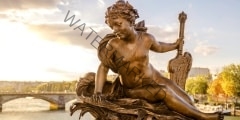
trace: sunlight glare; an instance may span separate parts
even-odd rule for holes
[[[0,80],[68,80],[72,80],[79,77],[80,72],[88,71],[95,67],[97,63],[95,60],[97,60],[96,53],[89,52],[80,47],[69,44],[63,44],[48,40],[44,40],[39,37],[34,33],[28,30],[24,24],[20,23],[0,23],[1,27],[3,25],[0,31],[3,35],[0,41],[0,53],[1,57],[0,64]],[[89,61],[90,65],[86,67],[86,64],[80,61]],[[59,70],[57,71],[49,71],[52,69]],[[63,72],[57,72],[61,70]]]

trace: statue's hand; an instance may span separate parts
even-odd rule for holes
[[[184,43],[183,38],[184,37],[179,37],[181,38],[178,38],[175,44],[176,44],[176,49],[178,49],[181,45],[182,47]]]
[[[99,92],[93,94],[91,100],[93,101],[91,102],[99,103],[105,100],[105,98],[103,94]]]

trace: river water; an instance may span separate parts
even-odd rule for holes
[[[65,110],[61,110],[49,111],[50,105],[48,102],[40,99],[30,98],[32,97],[28,97],[26,98],[22,98],[16,99],[6,103],[4,103],[2,107],[3,109],[2,113],[0,113],[0,120],[78,120],[80,111],[76,111],[73,115],[74,116],[70,116],[69,108],[73,101],[70,102],[66,104],[66,108]],[[94,119],[90,114],[86,113],[81,119],[82,120],[94,120]],[[240,120],[240,117],[227,116],[226,115],[224,120]]]
[[[36,99],[29,97],[27,98],[21,98],[13,100],[3,104],[2,108],[3,108],[2,114],[1,112],[0,115],[0,120],[78,120],[80,111],[75,112],[73,115],[74,116],[70,116],[69,108],[73,101],[66,104],[66,108],[65,110],[61,110],[49,111],[50,105],[48,102],[40,99]],[[91,115],[87,113],[80,119],[83,120],[92,120],[94,119]]]

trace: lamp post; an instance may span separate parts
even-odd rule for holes
[[[235,91],[234,89],[235,94],[234,92],[235,97],[234,95],[233,100],[234,105],[233,112],[234,116],[236,116],[236,108],[238,96],[237,98],[238,94],[237,93],[237,86],[235,85],[234,87]],[[230,71],[234,77],[235,78],[237,74],[237,72],[233,70]],[[235,82],[235,79],[234,80]]]
[[[236,111],[237,99],[239,98],[235,97],[233,98],[234,100],[234,106],[233,111],[233,115],[236,116]]]

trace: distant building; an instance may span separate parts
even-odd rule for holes
[[[192,70],[189,71],[188,77],[195,77],[201,75],[209,75],[210,74],[210,70],[207,68],[194,67],[190,69]]]

